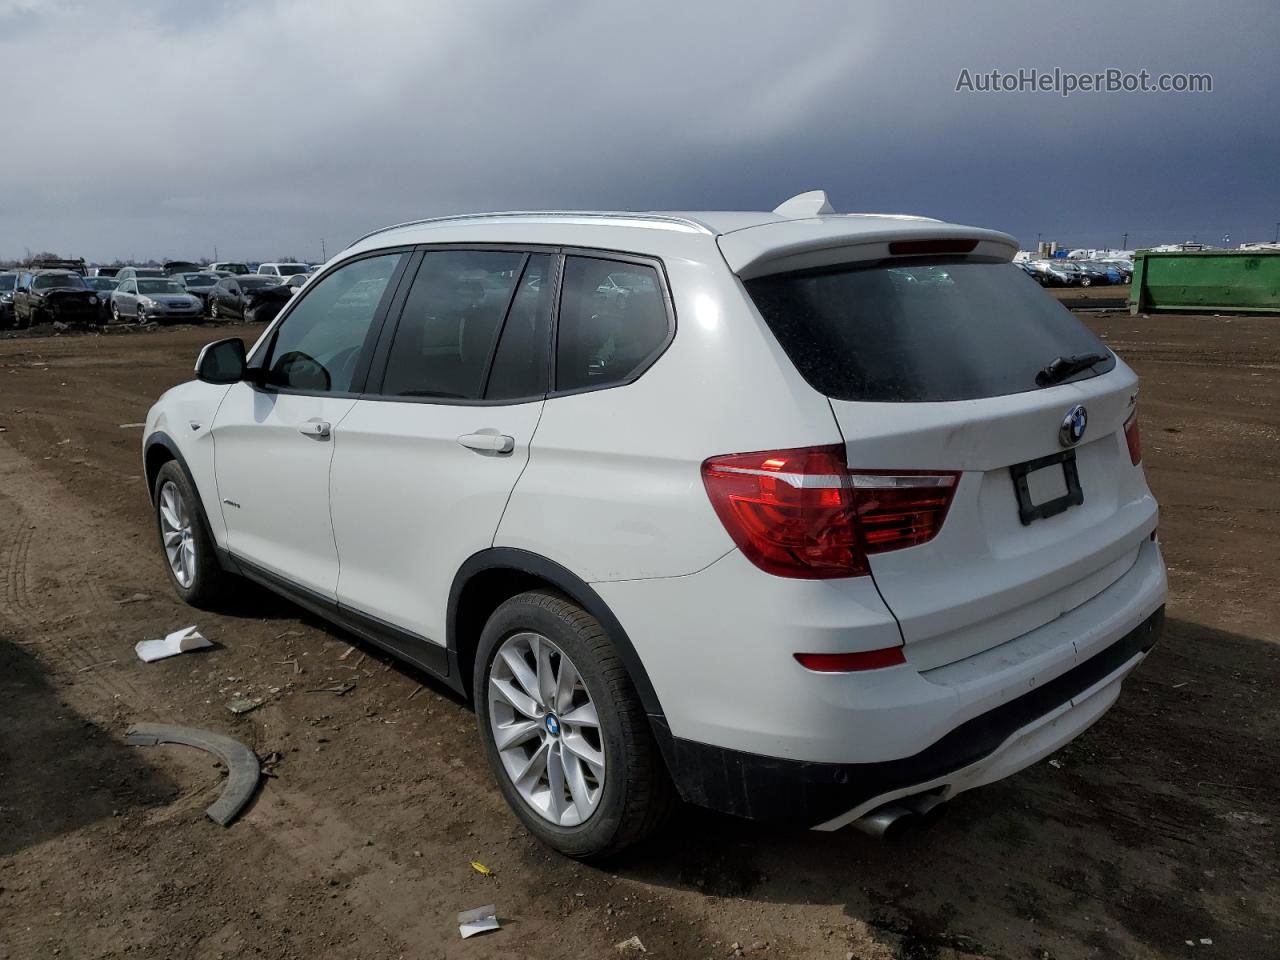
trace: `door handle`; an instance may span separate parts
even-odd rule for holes
[[[329,422],[317,420],[310,420],[299,425],[299,431],[305,436],[316,439],[328,439],[331,433],[331,425]]]
[[[461,445],[470,449],[482,452],[502,454],[508,454],[513,451],[515,443],[511,436],[497,434],[473,433],[460,436],[456,439]]]

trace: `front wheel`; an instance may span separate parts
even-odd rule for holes
[[[216,301],[211,299],[209,307],[209,315],[211,320],[216,320],[220,319],[217,303]]]
[[[176,591],[184,601],[196,607],[205,608],[216,605],[227,589],[228,574],[219,566],[213,542],[203,518],[196,493],[186,475],[176,461],[169,461],[159,470],[154,490],[155,509],[159,536],[170,579]]]
[[[674,793],[641,704],[612,643],[598,621],[562,595],[533,590],[507,600],[489,617],[477,650],[474,690],[479,730],[489,764],[507,802],[534,836],[563,854],[580,859],[600,859],[617,853],[657,830],[673,806]]]

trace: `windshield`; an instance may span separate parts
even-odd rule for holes
[[[1058,357],[1087,354],[1108,355],[1108,360],[1073,376],[1077,380],[1111,370],[1115,362],[1101,342],[1066,309],[1022,271],[1008,263],[915,261],[889,266],[844,267],[832,271],[774,275],[745,282],[754,303],[797,369],[814,388],[835,399],[874,401],[952,401],[999,396],[1038,389],[1037,374]]]
[[[279,264],[277,269],[280,276],[291,276],[308,272],[307,266],[303,264]]]
[[[183,288],[177,281],[171,280],[140,278],[137,284],[139,294],[180,294],[184,292]]]
[[[84,279],[78,274],[49,274],[45,275],[37,275],[32,282],[33,290],[72,289],[82,290],[87,289]]]
[[[210,275],[195,273],[197,274],[185,274],[183,278],[187,286],[210,286],[217,282],[218,278]]]
[[[7,275],[0,275],[0,291],[7,291],[15,289],[17,276],[12,274]]]
[[[276,286],[278,282],[273,278],[264,276],[262,277],[249,277],[239,278],[239,282],[242,288],[247,289],[257,289],[272,286]]]
[[[113,289],[117,286],[117,282],[113,279],[104,277],[87,278],[86,282],[90,287],[96,290],[109,290]]]

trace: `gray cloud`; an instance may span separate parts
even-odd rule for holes
[[[43,247],[93,258],[208,255],[318,257],[321,236],[331,252],[373,225],[441,213],[502,208],[767,208],[803,188],[825,187],[839,209],[917,212],[1008,229],[1033,244],[1036,233],[1081,245],[1169,239],[1268,239],[1280,214],[1274,171],[1280,152],[1273,93],[1280,78],[1280,9],[1264,3],[1218,7],[1186,2],[1004,4],[803,2],[794,4],[553,2],[404,3],[400,0],[281,0],[221,3],[0,0],[0,79],[9,94],[6,145],[0,156],[0,256]],[[953,92],[959,72],[1057,67],[1078,72],[1106,69],[1212,73],[1212,94],[978,94]]]

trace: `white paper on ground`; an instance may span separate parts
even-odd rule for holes
[[[162,638],[137,642],[135,650],[139,658],[145,662],[151,662],[196,649],[211,647],[212,643],[200,634],[194,625],[173,632]]]
[[[493,930],[499,929],[499,925],[496,915],[496,906],[491,904],[470,910],[459,912],[458,917],[460,936],[465,939],[477,934]]]

